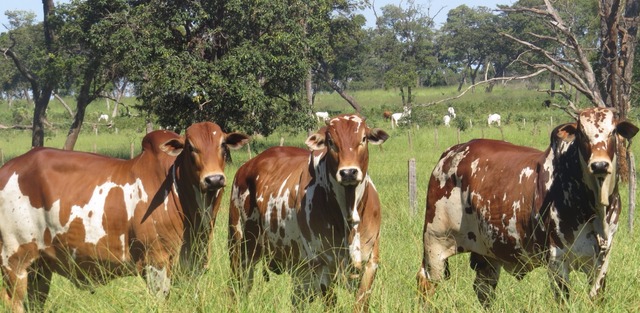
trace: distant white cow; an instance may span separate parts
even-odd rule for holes
[[[451,117],[448,115],[444,115],[443,117],[443,121],[445,126],[450,127],[450,125]]]
[[[109,116],[106,114],[101,114],[99,117],[98,122],[102,121],[103,119],[106,123],[109,119]]]
[[[498,114],[490,114],[488,118],[488,125],[490,126],[493,124],[497,124],[495,125],[500,126],[501,122],[501,116]]]
[[[315,115],[318,121],[325,121],[329,119],[329,113],[327,112],[315,112]]]
[[[391,125],[392,129],[398,126],[398,122],[402,119],[409,117],[410,117],[411,113],[411,110],[406,108],[403,109],[405,110],[401,113],[393,113],[391,116]]]
[[[455,111],[453,107],[449,107],[448,110],[448,112],[451,118],[456,118],[456,116]]]

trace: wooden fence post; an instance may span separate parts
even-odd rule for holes
[[[628,149],[627,152],[629,168],[629,217],[628,224],[630,233],[633,233],[634,222],[635,208],[635,203],[636,199],[635,198],[637,186],[636,183],[636,173],[635,158],[632,152],[631,153]]]
[[[409,205],[411,215],[416,215],[417,211],[417,185],[416,162],[414,158],[410,158],[408,162],[408,183]]]
[[[133,141],[130,145],[130,159],[133,159],[134,157],[134,145]]]
[[[0,149],[0,165],[4,165],[5,161],[4,163],[4,156],[3,151],[4,150]]]
[[[252,157],[252,152],[250,146],[250,144],[245,145],[247,146],[247,150],[249,158],[250,160]]]
[[[284,137],[281,137],[280,140],[280,146],[283,146],[284,144]]]

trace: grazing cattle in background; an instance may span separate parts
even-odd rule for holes
[[[207,267],[209,243],[226,180],[223,170],[229,148],[239,148],[248,141],[248,136],[237,133],[225,133],[214,123],[205,122],[191,125],[183,137],[169,131],[154,131],[145,136],[142,142],[142,153],[129,161],[88,153],[45,148],[36,148],[7,162],[0,170],[0,260],[4,286],[0,292],[5,304],[18,312],[22,311],[25,297],[29,299],[29,306],[40,311],[48,295],[52,273],[57,273],[68,278],[79,287],[90,287],[92,283],[104,283],[115,277],[141,274],[145,279],[150,292],[159,297],[165,297],[169,294],[170,278],[176,263],[180,263],[182,268],[196,274]]]
[[[432,295],[438,282],[448,275],[448,258],[454,254],[471,252],[470,264],[477,274],[473,286],[480,302],[486,307],[490,305],[502,267],[519,280],[536,267],[547,265],[557,299],[568,298],[569,272],[579,269],[588,275],[591,286],[589,295],[594,298],[604,286],[612,244],[620,213],[616,153],[620,138],[631,139],[639,129],[629,122],[617,120],[612,110],[601,108],[592,108],[581,111],[576,122],[561,125],[552,130],[550,147],[543,151],[494,140],[475,140],[454,146],[445,151],[433,171],[428,188],[424,232],[424,251],[422,265],[417,275],[418,287],[425,297]]]
[[[392,114],[392,112],[387,110],[386,109],[383,113],[383,117],[385,121],[387,121],[391,118]]]
[[[445,126],[450,127],[450,125],[451,117],[448,115],[444,115],[443,118],[443,122]]]
[[[314,296],[321,295],[328,307],[334,306],[336,300],[333,289],[337,279],[344,277],[352,286],[360,282],[356,294],[356,311],[367,311],[369,297],[378,264],[381,214],[378,194],[368,173],[368,144],[380,144],[388,138],[388,134],[381,129],[369,128],[360,115],[340,115],[327,121],[327,125],[307,138],[306,143],[312,151],[291,147],[274,147],[266,150],[240,167],[236,174],[231,194],[229,226],[229,245],[232,271],[238,292],[248,293],[251,287],[255,265],[264,258],[269,269],[277,273],[288,271],[292,276],[294,284],[293,304],[298,308],[308,300],[313,300]]]
[[[454,108],[452,107],[448,107],[448,113],[451,117],[452,118],[456,118],[456,114]]]
[[[109,116],[106,114],[101,114],[99,117],[98,122],[102,121],[103,119],[106,123],[109,119]]]
[[[411,109],[409,109],[406,107],[405,106],[402,113],[393,113],[391,116],[391,125],[392,129],[398,126],[399,121],[406,118],[409,118],[411,114]]]
[[[501,116],[498,114],[490,114],[488,117],[488,126],[490,126],[493,124],[500,126],[501,124]]]
[[[325,120],[329,119],[329,113],[327,112],[316,112],[315,115],[318,121],[327,121]]]

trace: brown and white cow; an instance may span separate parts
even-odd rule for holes
[[[248,136],[237,133],[225,133],[215,123],[205,122],[190,126],[183,137],[168,131],[155,131],[145,136],[142,142],[142,153],[131,160],[123,160],[89,153],[66,151],[49,148],[36,148],[6,163],[0,170],[0,261],[4,284],[2,299],[16,311],[22,311],[25,297],[29,299],[29,306],[41,307],[48,295],[52,273],[63,275],[80,287],[87,287],[89,282],[104,283],[114,277],[140,274],[145,278],[151,293],[165,298],[169,291],[172,266],[177,262],[196,273],[205,269],[208,261],[208,246],[225,183],[224,162],[229,148],[239,148],[248,141]]]
[[[424,251],[422,265],[417,275],[418,287],[425,297],[432,295],[437,282],[448,276],[447,259],[454,254],[471,252],[470,264],[477,274],[473,286],[479,300],[485,307],[490,305],[502,268],[519,279],[538,266],[547,266],[553,281],[555,295],[558,300],[568,297],[569,272],[578,269],[587,274],[591,283],[590,296],[595,297],[604,286],[613,237],[617,229],[620,208],[616,154],[619,136],[630,140],[639,129],[628,121],[618,121],[611,109],[593,108],[581,112],[576,122],[558,126],[552,133],[550,147],[544,151],[493,140],[475,140],[454,146],[445,151],[433,172],[429,182],[424,230]]]
[[[368,143],[381,145],[389,136],[381,129],[369,128],[360,115],[341,115],[328,120],[325,126],[307,139],[306,143],[313,151],[291,147],[274,147],[266,150],[240,167],[236,174],[231,195],[229,231],[229,245],[232,270],[238,291],[250,292],[255,265],[263,258],[271,271],[278,273],[286,271],[292,275],[295,287],[292,304],[299,306],[316,295],[321,295],[329,307],[335,304],[334,285],[338,277],[348,276],[349,281],[360,284],[356,294],[356,311],[367,311],[368,299],[378,264],[380,221],[380,206],[378,194],[368,173]]]

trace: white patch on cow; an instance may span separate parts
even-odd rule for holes
[[[3,237],[3,247],[2,254],[3,264],[8,264],[8,258],[18,250],[20,245],[29,242],[35,242],[39,248],[45,248],[44,237],[45,230],[44,226],[48,228],[52,236],[66,233],[74,220],[78,219],[82,221],[85,231],[84,242],[95,244],[106,235],[103,225],[104,212],[107,198],[111,190],[118,188],[122,190],[124,204],[128,222],[132,217],[135,209],[139,202],[148,202],[148,196],[140,179],[138,179],[132,184],[119,185],[112,182],[107,182],[95,188],[91,197],[87,204],[83,206],[73,205],[70,209],[70,217],[65,225],[60,224],[60,200],[56,200],[48,210],[32,207],[29,198],[21,193],[18,183],[18,175],[14,173],[7,182],[4,189],[0,191],[0,219],[3,223],[3,233],[13,235]],[[127,245],[123,245],[121,249],[125,249]]]
[[[479,159],[475,159],[471,164],[471,168],[472,172],[471,171],[471,176],[474,176],[476,172],[478,169]]]
[[[121,259],[123,262],[127,260],[126,247],[128,246],[126,243],[126,238],[125,234],[122,234],[120,237],[121,248],[122,247],[123,247]]]
[[[550,190],[553,183],[553,177],[554,167],[553,165],[554,153],[553,151],[549,151],[546,156],[543,166],[545,172],[548,173],[547,181],[543,182],[545,186],[545,190]]]
[[[612,111],[608,110],[597,110],[601,113],[604,113],[606,116],[602,119],[598,121],[591,120],[595,117],[592,115],[587,116],[583,115],[580,115],[580,123],[582,127],[583,132],[589,140],[591,145],[595,145],[599,143],[607,143],[609,136],[614,130],[616,126],[614,123],[615,122],[615,118]]]
[[[159,299],[163,299],[167,297],[169,293],[171,282],[166,268],[159,269],[151,265],[145,266],[145,271],[147,287],[150,293],[154,295]]]
[[[529,167],[525,167],[521,172],[519,176],[519,183],[522,184],[523,177],[525,177],[528,179],[534,172],[534,170]]]
[[[447,155],[440,159],[440,160],[433,172],[433,176],[440,182],[440,188],[444,187],[448,178],[454,175],[460,162],[464,159],[469,152],[469,148],[467,146],[463,152],[457,152],[453,150],[448,150]],[[451,159],[451,165],[446,173],[443,171],[443,167],[446,162],[449,162],[449,159]]]

